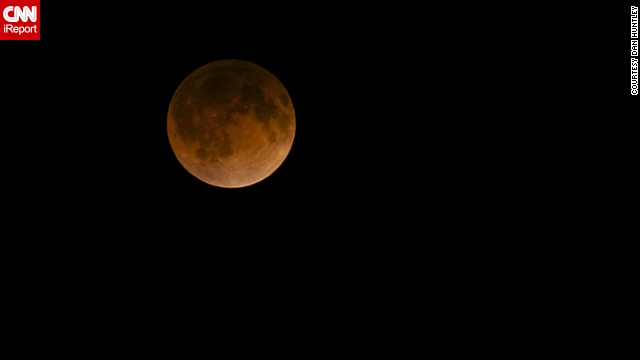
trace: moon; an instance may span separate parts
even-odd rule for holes
[[[222,60],[209,63],[195,70],[183,80],[176,90],[170,102],[167,118],[167,131],[171,147],[181,165],[191,174],[207,184],[225,188],[245,187],[260,182],[272,174],[283,162],[292,148],[296,127],[295,113],[291,99],[283,84],[270,72],[251,62],[240,60]]]

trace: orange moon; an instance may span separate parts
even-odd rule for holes
[[[189,173],[207,184],[227,188],[245,187],[261,181],[271,175],[284,161],[291,149],[295,133],[296,123],[293,105],[287,90],[273,74],[254,63],[238,60],[220,60],[202,66],[186,77],[178,87],[171,100],[167,117],[167,129],[170,144],[178,160]]]

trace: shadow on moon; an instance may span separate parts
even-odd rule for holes
[[[291,149],[296,129],[295,112],[289,95],[282,83],[272,74],[254,63],[238,60],[221,60],[202,66],[189,75],[179,86],[173,96],[169,107],[167,127],[170,144],[178,160],[188,172],[197,178],[211,185],[228,188],[244,187],[257,183],[272,174],[283,162]]]

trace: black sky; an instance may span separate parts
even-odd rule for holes
[[[554,352],[565,342],[572,353],[585,345],[568,342],[576,327],[593,330],[594,309],[620,309],[589,302],[601,295],[619,302],[616,292],[631,287],[610,285],[629,271],[619,259],[625,245],[605,252],[614,237],[592,231],[601,221],[589,219],[599,190],[616,190],[599,181],[603,177],[616,180],[619,169],[634,169],[634,161],[618,166],[615,159],[633,153],[636,132],[626,129],[637,116],[637,102],[629,96],[628,4],[497,4],[453,2],[443,5],[385,2],[381,5],[331,2],[285,4],[205,1],[74,2],[42,0],[41,42],[0,42],[0,148],[2,152],[2,284],[8,344],[19,344],[19,352],[119,353],[215,354],[223,350],[302,355],[384,353],[395,359],[403,351],[437,354],[438,344],[450,353]],[[230,58],[252,61],[276,75],[289,91],[297,116],[297,132],[290,155],[274,174],[258,184],[243,189],[221,189],[204,184],[185,171],[173,155],[166,134],[166,114],[173,91],[189,73],[208,62]]]
[[[391,231],[392,237],[421,236],[449,231],[462,233],[496,227],[506,218],[517,225],[530,219],[513,215],[555,189],[556,174],[570,167],[572,155],[566,155],[562,142],[586,123],[579,120],[584,114],[601,114],[609,106],[626,107],[626,64],[606,70],[595,59],[614,47],[600,25],[579,28],[569,9],[522,7],[517,18],[500,6],[475,5],[461,9],[444,5],[429,5],[419,10],[408,5],[349,8],[338,4],[290,5],[285,9],[272,4],[252,5],[241,3],[205,6],[197,2],[128,4],[124,5],[54,3],[42,8],[42,40],[38,42],[0,42],[0,63],[4,71],[0,92],[5,129],[5,178],[22,200],[15,203],[17,216],[64,217],[54,227],[77,234],[80,223],[112,235],[134,233],[146,236],[171,230],[182,231],[181,241],[229,243],[246,235],[296,241],[317,233],[326,239],[365,237],[379,230]],[[208,186],[188,174],[175,159],[166,137],[166,111],[174,89],[192,71],[205,63],[230,58],[252,61],[276,75],[289,90],[297,114],[297,131],[293,149],[281,168],[263,182],[244,189],[228,190]],[[585,8],[582,14],[589,15],[601,9]]]

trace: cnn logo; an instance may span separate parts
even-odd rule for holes
[[[14,23],[19,21],[26,22],[28,21],[35,22],[37,21],[37,7],[33,6],[29,7],[25,6],[21,8],[19,7],[9,6],[4,9],[3,14],[4,19],[9,22]]]
[[[0,40],[40,40],[40,0],[8,0],[10,1],[3,1],[4,8],[0,6],[2,10],[2,18],[0,18]]]

